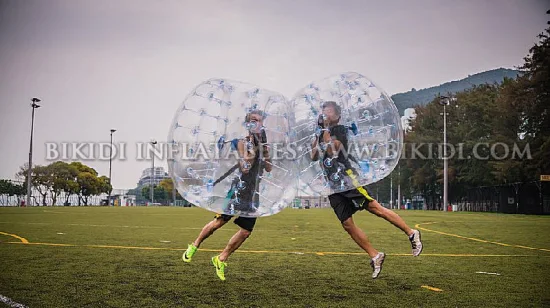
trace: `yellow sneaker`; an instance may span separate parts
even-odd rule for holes
[[[211,261],[214,266],[215,267],[217,276],[221,279],[219,280],[225,281],[225,273],[224,273],[226,265],[228,264],[224,262],[219,260],[219,255],[212,258]]]
[[[183,261],[188,263],[191,262],[193,256],[197,250],[197,247],[192,244],[189,244],[187,250],[183,253],[182,258]]]

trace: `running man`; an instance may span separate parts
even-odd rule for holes
[[[249,135],[244,139],[238,141],[237,148],[240,159],[238,167],[242,175],[233,182],[229,194],[229,205],[238,210],[248,212],[252,212],[256,210],[259,204],[259,196],[257,192],[260,178],[264,171],[271,172],[272,166],[269,155],[266,135],[262,128],[263,124],[264,114],[261,110],[252,110],[247,115],[245,120],[249,124]],[[233,221],[240,228],[229,241],[224,249],[219,255],[212,257],[211,261],[215,268],[217,276],[223,281],[225,280],[225,274],[226,262],[232,253],[236,251],[252,233],[257,218],[253,217],[243,217],[239,216]],[[193,243],[189,244],[187,249],[182,256],[183,261],[189,263],[199,247],[207,238],[233,218],[233,215],[221,214],[216,214],[213,220],[205,225]],[[251,148],[246,145],[250,143],[254,144]],[[261,155],[257,152],[261,151]]]
[[[321,154],[318,146],[321,142],[328,145],[322,155],[322,161],[328,158],[335,158],[330,168],[321,163],[325,170],[328,183],[334,183],[330,179],[336,173],[345,172],[338,177],[348,176],[356,184],[356,189],[329,195],[330,204],[345,230],[351,237],[371,258],[370,264],[373,270],[372,278],[376,279],[380,274],[385,257],[385,253],[377,251],[371,244],[367,236],[354,222],[352,217],[355,212],[365,209],[371,213],[386,220],[401,230],[407,235],[412,247],[412,256],[419,256],[423,249],[420,231],[410,228],[400,216],[393,211],[382,206],[373,198],[369,195],[365,187],[361,186],[356,181],[356,173],[351,166],[350,162],[341,149],[348,153],[347,127],[339,123],[341,115],[341,107],[333,101],[325,101],[322,107],[322,113],[319,118],[318,123],[321,129],[321,135],[313,141],[312,146],[311,158],[315,161],[319,160]]]

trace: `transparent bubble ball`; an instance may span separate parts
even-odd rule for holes
[[[289,102],[283,95],[250,84],[224,79],[210,79],[195,87],[177,110],[169,130],[168,143],[171,147],[171,155],[168,160],[169,172],[181,196],[194,205],[218,213],[248,217],[256,217],[272,215],[279,212],[291,203],[295,195],[294,182],[296,169],[291,158],[283,154],[290,141],[290,116],[291,112]]]
[[[298,195],[328,195],[334,193],[347,191],[376,182],[389,175],[398,163],[403,146],[403,134],[401,118],[395,105],[389,96],[366,77],[358,73],[350,72],[332,76],[312,83],[297,92],[291,101],[293,112],[292,126],[295,133],[293,137],[299,151],[297,157]],[[325,133],[340,137],[340,147],[333,141],[326,142]],[[332,120],[324,121],[332,111]],[[313,155],[313,148],[317,149],[318,156]],[[339,121],[336,115],[340,109]],[[345,150],[337,154],[338,149]],[[347,142],[347,148],[343,145]]]

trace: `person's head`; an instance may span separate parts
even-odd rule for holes
[[[260,110],[256,109],[254,109],[247,113],[245,118],[245,122],[250,123],[256,122],[254,123],[256,123],[255,127],[251,127],[250,131],[254,133],[259,133],[260,129],[263,125],[263,120],[265,116],[264,112]]]
[[[341,108],[336,102],[332,101],[327,101],[322,104],[322,112],[331,125],[337,124],[339,122],[341,115]]]

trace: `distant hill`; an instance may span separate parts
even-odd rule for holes
[[[516,70],[500,68],[471,75],[464,79],[448,82],[437,86],[419,90],[413,89],[410,91],[403,93],[398,93],[391,96],[401,115],[403,115],[405,109],[413,107],[417,105],[425,105],[431,101],[440,94],[454,93],[466,90],[475,85],[499,83],[503,82],[504,78],[516,78],[520,72]]]

